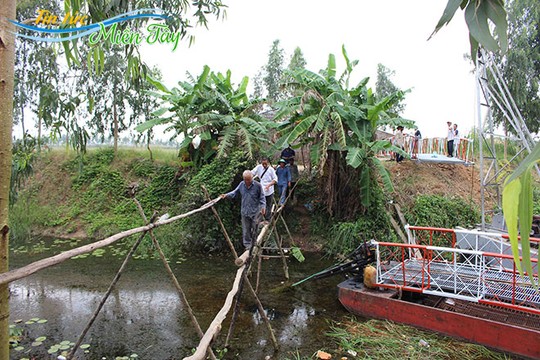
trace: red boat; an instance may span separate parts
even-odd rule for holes
[[[375,252],[376,270],[375,289],[369,289],[356,280],[347,280],[339,285],[339,301],[351,312],[358,315],[390,320],[455,337],[503,351],[534,359],[540,359],[540,294],[538,290],[538,263],[534,253],[532,276],[521,276],[516,268],[509,244],[503,234],[466,230],[432,228],[411,226],[407,228],[409,244],[374,242],[370,245]],[[537,246],[540,239],[531,239]]]

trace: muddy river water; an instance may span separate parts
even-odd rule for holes
[[[190,354],[197,345],[198,338],[182,303],[159,259],[139,259],[131,261],[84,341],[86,352],[78,351],[77,359],[114,359],[119,356],[143,359],[180,359]],[[75,341],[97,306],[123,259],[112,255],[110,249],[98,257],[92,256],[68,261],[10,284],[10,323],[23,333],[18,350],[11,349],[11,359],[56,359],[60,353],[49,354],[52,345]],[[261,279],[260,298],[270,319],[281,349],[274,353],[266,328],[250,295],[245,291],[241,299],[240,312],[234,331],[234,335],[227,353],[218,355],[226,359],[264,359],[267,355],[274,359],[295,359],[299,356],[308,357],[318,350],[334,346],[332,339],[325,335],[333,321],[339,321],[349,316],[337,299],[337,283],[343,279],[338,277],[314,281],[292,288],[285,283],[280,259],[263,260]],[[204,332],[222,306],[233,281],[236,268],[229,254],[221,256],[171,259],[171,265]],[[313,254],[306,254],[306,261],[301,263],[289,258],[291,281],[297,281],[330,265],[332,261]],[[27,254],[12,254],[9,267],[16,268],[43,257],[45,254],[31,255]],[[230,312],[214,347],[218,351],[222,348],[231,318]],[[40,337],[47,337],[40,343],[34,341]]]

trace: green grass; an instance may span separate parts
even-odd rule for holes
[[[357,358],[366,359],[386,359],[390,360],[399,359],[458,359],[465,360],[488,359],[511,359],[507,355],[490,350],[482,346],[463,342],[433,333],[419,330],[412,327],[393,323],[388,321],[372,320],[361,322],[352,319],[332,326],[328,335],[336,340],[338,349],[332,353],[333,357],[338,359],[342,356],[347,356],[348,351],[357,353]]]

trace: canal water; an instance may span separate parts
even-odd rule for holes
[[[198,338],[187,313],[159,259],[132,259],[84,341],[86,349],[77,351],[77,359],[114,359],[118,357],[146,359],[180,359],[190,354],[198,343]],[[62,350],[74,343],[90,318],[121,264],[123,257],[113,255],[119,251],[114,248],[106,248],[104,253],[68,261],[10,284],[10,322],[15,333],[21,335],[17,349],[11,348],[11,359],[56,359]],[[240,305],[240,311],[229,348],[226,353],[222,351],[232,312],[227,316],[220,334],[214,345],[218,358],[231,359],[292,359],[311,356],[316,350],[335,347],[332,339],[325,335],[333,322],[346,318],[348,314],[338,301],[336,285],[344,278],[336,277],[308,282],[293,288],[284,279],[281,259],[269,259],[262,262],[260,298],[270,319],[281,349],[275,354],[265,326],[249,293],[244,291]],[[185,293],[204,332],[223,304],[226,296],[232,285],[237,270],[229,253],[221,256],[190,257],[169,259],[171,266]],[[306,254],[306,260],[302,264],[291,258],[288,263],[292,283],[331,265],[332,261],[315,254]],[[10,267],[17,268],[49,255],[49,251],[38,254],[16,253],[11,256]]]

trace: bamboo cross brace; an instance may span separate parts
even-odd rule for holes
[[[0,285],[24,278],[36,272],[63,262],[70,259],[75,256],[81,255],[112,244],[122,239],[135,234],[147,231],[160,226],[168,224],[183,218],[188,217],[196,213],[203,211],[219,202],[221,200],[219,197],[198,208],[183,214],[178,215],[171,218],[121,232],[99,241],[63,252],[54,256],[37,261],[23,267],[0,274]]]
[[[171,268],[166,258],[154,233],[153,230],[149,230],[149,234],[152,240],[152,242],[162,261],[164,266],[174,285],[181,299],[184,304],[192,322],[200,338],[202,338],[204,334],[192,309],[185,294]],[[137,206],[139,212],[143,220],[146,222],[147,220],[146,216],[142,207],[139,201],[134,197],[133,199]],[[217,359],[210,346],[207,352],[212,360],[216,360]]]

